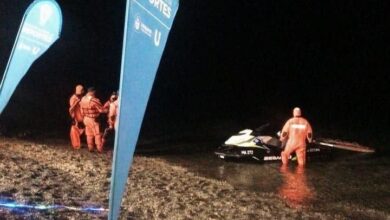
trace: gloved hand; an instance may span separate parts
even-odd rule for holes
[[[281,141],[281,149],[284,150],[286,146],[287,141],[286,140],[282,140],[284,141]]]

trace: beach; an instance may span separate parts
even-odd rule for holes
[[[96,152],[88,152],[85,147],[79,150],[74,150],[64,141],[47,140],[43,141],[29,141],[17,139],[1,138],[0,147],[0,201],[15,201],[21,204],[54,205],[72,208],[59,208],[48,210],[24,209],[20,210],[0,207],[0,219],[107,219],[108,210],[98,211],[92,213],[75,209],[83,207],[108,208],[112,157],[112,150],[100,154]],[[160,157],[135,155],[122,205],[121,219],[348,219],[348,217],[337,212],[331,213],[322,210],[317,211],[309,206],[292,206],[276,193],[255,191],[235,186],[225,181],[199,175],[184,166],[179,166]],[[390,219],[387,212],[375,212],[372,219]]]

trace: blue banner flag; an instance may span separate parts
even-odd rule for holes
[[[128,176],[130,166],[132,162],[135,148],[149,97],[155,77],[168,36],[179,5],[179,0],[127,0],[125,26],[123,48],[121,73],[119,99],[119,118],[117,121],[117,125],[111,183],[109,219],[113,220],[118,218],[122,199]]]
[[[25,12],[21,25],[5,71],[0,86],[0,115],[5,108],[17,86],[35,60],[39,58],[59,37],[62,25],[62,14],[59,5],[53,0],[35,0]]]

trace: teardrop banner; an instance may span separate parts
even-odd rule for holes
[[[25,75],[33,63],[59,38],[62,26],[62,16],[61,9],[55,0],[35,0],[28,8],[25,13],[21,24],[6,68],[0,86],[0,115],[8,103],[18,84]]]
[[[118,218],[120,210],[122,198],[127,181],[128,175],[143,119],[154,80],[175,16],[179,6],[179,0],[127,0],[125,26],[123,47],[121,73],[119,99],[119,120],[117,120],[113,165],[112,170],[110,199],[109,206],[109,220],[115,220]]]

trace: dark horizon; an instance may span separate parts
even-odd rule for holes
[[[207,134],[211,127],[227,125],[226,137],[232,129],[256,126],[265,121],[271,121],[281,125],[290,117],[292,108],[299,105],[315,129],[325,134],[333,134],[341,138],[353,138],[357,141],[385,145],[389,131],[389,80],[387,59],[389,55],[384,33],[386,28],[384,1],[372,3],[362,1],[324,2],[273,2],[249,1],[244,2],[226,1],[200,2],[193,0],[182,1],[159,68],[144,121],[143,135],[187,129]],[[58,42],[31,67],[29,72],[19,85],[8,106],[0,117],[0,130],[11,130],[15,133],[26,130],[36,129],[33,133],[51,133],[68,131],[67,103],[77,83],[96,87],[103,102],[107,99],[111,91],[118,89],[121,56],[125,0],[114,2],[85,0],[83,4],[62,0],[57,3],[62,7],[64,22],[62,35]],[[0,4],[0,71],[5,69],[24,11],[31,2],[4,0]]]

